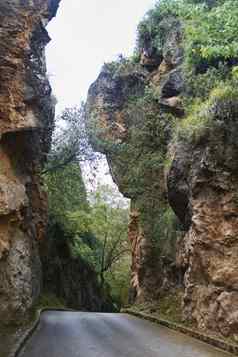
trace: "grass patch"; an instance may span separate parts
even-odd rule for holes
[[[174,141],[183,141],[196,144],[200,142],[203,139],[209,139],[212,130],[213,134],[215,129],[221,130],[229,120],[236,120],[238,113],[238,90],[231,85],[228,84],[224,86],[224,83],[212,90],[207,101],[203,103],[199,101],[194,102],[187,111],[187,116],[176,126],[174,134]]]
[[[53,294],[46,292],[48,293],[43,293],[39,298],[36,304],[34,305],[33,310],[36,311],[40,309],[47,308],[66,308],[66,304],[65,304],[64,300],[59,298]]]
[[[184,320],[182,312],[182,305],[183,289],[177,289],[165,295],[160,297],[159,301],[148,301],[142,304],[136,304],[130,307],[133,310],[156,317],[159,319],[169,321],[183,326],[191,329],[198,330],[195,322]],[[231,337],[225,337],[217,333],[209,331],[209,336],[213,338],[223,340],[224,342],[233,344],[237,345],[237,341]]]
[[[210,127],[210,123],[209,119],[205,113],[206,112],[200,111],[202,112],[196,112],[192,114],[189,115],[181,121],[175,132],[176,139],[179,140],[196,143],[200,142],[206,135]]]
[[[179,323],[184,323],[183,319],[182,314],[182,308],[181,304],[183,291],[180,289],[176,289],[176,290],[166,295],[160,297],[158,301],[152,301],[146,302],[142,304],[136,304],[131,307],[136,310],[147,314],[151,314],[156,317],[174,322]],[[188,322],[184,324],[188,326]]]

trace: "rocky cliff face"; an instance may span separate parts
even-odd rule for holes
[[[200,329],[216,330],[226,336],[233,336],[236,340],[238,336],[238,293],[237,289],[238,277],[238,267],[237,258],[238,250],[237,231],[238,227],[237,216],[238,212],[237,201],[238,178],[237,173],[237,143],[235,137],[237,131],[238,97],[228,97],[221,98],[215,97],[209,108],[209,116],[212,121],[212,127],[195,143],[181,143],[176,147],[173,162],[168,177],[169,196],[171,204],[181,217],[189,229],[183,240],[183,247],[178,253],[179,261],[186,271],[185,276],[185,292],[183,304],[185,317],[196,321]]]
[[[167,119],[170,114],[175,113],[180,117],[182,110],[179,97],[183,84],[180,67],[182,57],[180,24],[175,19],[171,19],[163,54],[159,56],[146,56],[143,52],[140,64],[135,64],[122,58],[117,64],[105,65],[96,82],[90,87],[87,104],[89,128],[94,146],[106,154],[113,178],[123,195],[131,199],[131,220],[129,226],[129,238],[132,248],[132,286],[134,290],[134,297],[138,303],[150,299],[157,299],[161,292],[177,284],[179,273],[175,272],[175,262],[176,228],[168,229],[165,238],[163,230],[167,217],[173,215],[168,205],[165,178],[165,165],[167,148],[172,128],[172,122]],[[152,87],[161,92],[159,101],[152,98],[151,93]],[[176,220],[174,216],[172,225],[176,226]],[[148,42],[148,48],[146,52],[150,52]]]
[[[50,39],[45,28],[50,19],[55,15],[59,1],[55,0],[25,1],[9,0],[0,2],[0,150],[0,318],[3,323],[23,317],[26,311],[39,295],[41,282],[41,267],[38,250],[38,242],[44,238],[47,210],[46,197],[42,190],[39,174],[49,148],[54,115],[54,108],[51,97],[51,89],[47,78],[44,49]]]
[[[228,86],[222,85],[212,91],[217,84],[220,73],[216,62],[202,63],[201,67],[188,74],[184,61],[184,45],[182,33],[183,29],[177,15],[173,17],[170,12],[165,19],[157,14],[151,23],[164,36],[155,42],[163,45],[158,52],[154,46],[153,30],[149,35],[144,32],[144,47],[140,49],[140,63],[130,59],[123,59],[105,66],[95,83],[90,87],[87,104],[87,113],[90,133],[96,149],[106,154],[113,178],[122,193],[131,199],[131,220],[129,226],[129,236],[132,246],[132,284],[134,288],[134,297],[138,302],[155,299],[179,282],[179,275],[184,277],[184,297],[182,302],[185,319],[194,321],[200,329],[212,331],[237,339],[238,328],[237,251],[238,247],[237,234],[237,145],[236,141],[238,104],[237,92],[228,75],[232,61],[226,64],[225,80],[229,82]],[[193,76],[193,88],[204,86],[200,91],[207,93],[207,97],[200,93],[199,104],[190,116],[191,108],[186,106],[191,99],[193,89],[186,77]],[[171,206],[181,224],[172,216],[170,208]],[[216,73],[216,82],[210,73]],[[214,65],[213,69],[209,73],[209,67]]]

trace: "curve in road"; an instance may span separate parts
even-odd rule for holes
[[[112,314],[77,312],[65,312],[49,311],[42,314],[39,326],[29,341],[20,355],[22,357],[176,357],[227,357],[232,355],[218,350],[192,338],[162,326],[125,314]]]

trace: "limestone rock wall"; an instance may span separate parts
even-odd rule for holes
[[[165,158],[171,132],[171,121],[167,119],[169,114],[175,113],[180,117],[182,110],[179,95],[183,87],[183,82],[180,67],[182,59],[180,24],[174,20],[170,22],[170,27],[163,55],[156,58],[147,57],[142,53],[140,63],[135,64],[123,58],[119,63],[104,66],[98,78],[89,89],[87,105],[88,126],[94,148],[106,154],[112,176],[123,195],[131,199],[131,220],[129,226],[129,238],[132,249],[132,287],[134,291],[131,295],[137,302],[158,298],[162,291],[174,286],[178,283],[179,272],[175,272],[175,249],[176,241],[175,237],[164,239],[164,234],[161,227],[169,210],[165,174]],[[150,87],[158,91],[158,99],[154,100],[146,92]],[[168,50],[173,47],[173,51]]]
[[[38,249],[38,242],[44,238],[47,210],[46,197],[42,189],[39,174],[49,148],[54,116],[54,108],[51,97],[51,89],[47,77],[44,48],[50,39],[45,28],[50,19],[55,15],[59,0],[34,0],[30,1],[10,0],[0,0],[0,7],[0,319],[2,323],[7,323],[22,317],[38,296],[40,291],[41,283],[41,267]]]
[[[237,260],[238,250],[237,232],[238,228],[237,218],[238,214],[237,197],[238,187],[237,164],[237,145],[235,137],[237,130],[237,107],[238,101],[228,98],[226,102],[218,101],[209,109],[214,121],[214,126],[211,132],[206,134],[205,139],[195,145],[187,144],[181,144],[177,146],[173,162],[168,177],[169,197],[171,204],[180,215],[188,230],[183,239],[182,249],[178,250],[178,262],[185,271],[184,283],[185,287],[183,306],[185,318],[196,322],[199,328],[206,330],[212,330],[220,333],[224,336],[230,336],[238,340],[238,264]],[[228,106],[230,111],[222,111]],[[215,121],[220,121],[219,126],[216,126]],[[218,113],[226,113],[226,117]]]

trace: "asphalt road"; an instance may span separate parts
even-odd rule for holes
[[[124,314],[108,314],[77,312],[52,312],[43,312],[41,319],[40,325],[27,344],[24,351],[19,355],[22,357],[177,357],[227,357],[231,355],[219,351],[203,343],[167,328]]]

